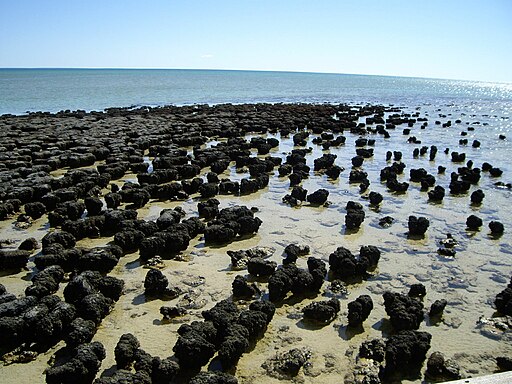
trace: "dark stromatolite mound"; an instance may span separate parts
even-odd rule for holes
[[[87,213],[89,216],[93,216],[98,215],[101,213],[103,207],[103,203],[100,198],[99,198],[95,196],[88,196],[84,199],[84,203],[86,207]]]
[[[359,155],[354,157],[351,160],[353,166],[357,168],[357,167],[361,167],[364,161],[364,157]]]
[[[494,302],[497,310],[502,314],[507,315],[512,315],[512,277],[511,280],[507,287],[501,292],[497,294]]]
[[[430,349],[430,342],[432,337],[429,333],[409,330],[405,330],[398,333],[390,337],[386,342],[385,363],[385,372],[386,376],[392,376],[419,371],[424,360],[425,360],[427,351]]]
[[[504,231],[504,225],[500,222],[496,221],[492,221],[489,223],[489,227],[493,235],[501,235]]]
[[[129,228],[119,232],[115,234],[114,239],[114,243],[118,246],[126,253],[137,251],[142,241],[145,237],[144,232],[134,229]]]
[[[77,305],[82,300],[88,295],[99,293],[108,298],[114,301],[117,301],[121,295],[124,287],[124,281],[110,276],[102,276],[98,271],[85,271],[77,275],[73,276],[67,285],[64,289],[64,296],[67,302]]]
[[[321,157],[314,160],[314,170],[317,171],[323,170],[333,166],[334,162],[337,157],[337,155],[331,154],[323,154]]]
[[[266,361],[262,366],[266,370],[269,375],[282,379],[289,379],[297,376],[301,368],[307,363],[311,356],[311,352],[305,349],[299,348],[294,348],[283,353],[280,353]]]
[[[468,181],[464,180],[457,180],[457,178],[453,178],[449,185],[450,193],[453,195],[460,195],[465,193],[469,191],[471,185]]]
[[[232,284],[233,295],[234,299],[249,299],[260,293],[259,289],[253,284],[249,284],[246,278],[243,276],[237,275]]]
[[[380,260],[381,252],[377,247],[372,245],[366,246],[361,246],[360,250],[359,257],[360,262],[368,266],[366,270],[371,270],[375,268]]]
[[[91,320],[97,325],[101,324],[102,319],[106,317],[110,312],[112,308],[114,303],[112,299],[105,296],[101,293],[93,293],[86,296],[76,304],[78,315],[86,320]]]
[[[251,235],[257,232],[262,222],[259,218],[255,217],[253,212],[245,206],[235,206],[222,209],[214,220],[210,221],[204,231],[205,241],[208,243],[226,243],[235,240],[236,236],[240,236]]]
[[[4,250],[0,249],[0,271],[7,270],[16,270],[22,268],[26,266],[31,253],[30,251],[20,250]]]
[[[370,184],[370,181],[366,179],[367,180],[362,181],[359,185],[359,190],[361,194],[365,192],[369,188]]]
[[[180,368],[186,370],[194,370],[204,365],[212,358],[215,353],[215,345],[204,338],[200,333],[190,332],[179,337],[173,349],[175,356],[179,359]]]
[[[274,273],[269,279],[269,283],[268,287],[269,291],[269,299],[273,302],[283,300],[291,289],[293,282],[292,277],[296,272],[296,270],[292,268],[291,263],[290,266],[287,265],[282,268],[277,269]]]
[[[34,251],[38,246],[38,242],[35,238],[31,237],[22,241],[18,247],[19,250],[26,251]]]
[[[21,204],[21,201],[18,199],[10,199],[8,200],[0,203],[0,220],[4,220],[15,213],[16,212],[18,212]]]
[[[460,368],[454,360],[446,358],[443,353],[436,351],[429,356],[427,363],[427,369],[425,373],[426,377],[436,382],[440,382],[453,380],[457,380],[461,378],[460,372]]]
[[[320,189],[307,196],[307,201],[313,205],[321,205],[325,203],[326,203],[329,193],[326,189]]]
[[[6,348],[14,348],[18,346],[26,340],[27,336],[24,331],[26,328],[26,324],[23,318],[24,313],[37,305],[37,298],[31,296],[10,300],[0,304],[0,344]],[[47,314],[48,311],[46,307],[46,312],[43,316]],[[40,308],[44,310],[45,308]]]
[[[383,201],[383,197],[380,193],[374,192],[373,191],[369,193],[369,198],[370,204],[374,206],[377,206]]]
[[[53,244],[53,245],[46,247],[41,254],[37,254],[34,259],[34,263],[39,270],[43,270],[43,269],[53,265],[57,265],[63,268],[67,272],[71,271],[75,268],[78,261],[82,254],[82,250],[75,248],[66,249],[60,244]]]
[[[350,230],[354,229],[358,229],[361,225],[365,218],[365,213],[363,207],[360,203],[349,201],[346,206],[346,210],[347,212],[345,218],[345,224],[346,228]]]
[[[141,348],[138,348],[134,354],[135,363],[134,364],[134,368],[137,374],[142,374],[150,378],[150,382],[154,384],[165,384],[174,381],[179,374],[180,368],[176,361],[171,356],[163,359],[157,356],[152,356]]]
[[[33,296],[28,296],[24,298],[15,299],[0,305],[0,341],[4,347],[16,347],[23,343],[34,343],[44,347],[52,346],[64,337],[68,331],[68,327],[75,317],[77,312],[73,305],[61,301],[59,297],[53,295],[43,297],[39,301]]]
[[[490,169],[489,172],[492,177],[500,177],[503,173],[503,171],[499,168],[494,168],[494,167]]]
[[[370,314],[373,307],[373,301],[369,295],[360,295],[357,299],[353,301],[348,303],[348,321],[349,325],[354,327],[360,325],[367,319]]]
[[[96,324],[91,320],[86,320],[80,317],[76,317],[71,323],[68,329],[68,333],[64,337],[67,347],[74,348],[81,344],[88,343],[92,340],[96,332]]]
[[[424,217],[409,216],[408,224],[409,234],[411,236],[424,236],[430,224],[429,220]]]
[[[115,209],[121,205],[122,201],[122,196],[118,193],[114,193],[110,192],[112,193],[107,193],[104,197],[107,207],[107,208],[111,209]]]
[[[275,307],[270,302],[255,302],[250,305],[248,310],[240,311],[232,301],[222,300],[211,309],[203,312],[204,322],[194,322],[189,325],[183,325],[178,329],[179,336],[173,350],[179,362],[180,369],[187,372],[194,371],[204,365],[217,353],[224,369],[228,370],[237,363],[242,354],[248,350],[251,344],[262,337],[275,312]]]
[[[338,247],[334,252],[330,254],[329,259],[330,272],[336,277],[346,280],[348,280],[367,277],[369,271],[375,268],[380,258],[380,251],[374,246],[361,246],[359,257],[357,258],[347,249],[343,247]]]
[[[328,177],[334,180],[338,179],[341,173],[341,172],[345,171],[343,170],[345,169],[339,166],[335,165],[326,169],[324,172]]]
[[[298,258],[299,256],[303,256],[308,254],[310,252],[310,248],[308,245],[296,244],[290,244],[285,247],[284,251],[284,255],[286,255],[286,259],[282,262],[285,263],[290,263],[295,262]]]
[[[245,250],[237,250],[239,251],[228,250],[227,253],[231,259],[231,268],[235,270],[241,270],[247,268],[247,264],[250,259],[255,257],[265,259],[273,255],[276,249],[268,247],[255,247]]]
[[[155,256],[168,257],[173,257],[178,253],[185,250],[188,246],[191,239],[188,227],[181,224],[176,224],[164,231],[157,232],[152,235],[145,238],[140,242],[139,249],[139,253],[142,260],[146,261]]]
[[[2,284],[0,284],[0,305],[8,302],[16,300],[16,296],[14,294],[8,293],[4,285]]]
[[[394,218],[389,216],[382,217],[384,218],[379,219],[379,225],[382,227],[387,228],[391,226],[394,221]]]
[[[378,362],[383,362],[385,357],[385,349],[386,345],[383,339],[373,339],[372,340],[368,340],[362,343],[359,349],[359,356],[364,357],[362,358],[370,359],[374,360]]]
[[[122,335],[116,346],[114,351],[116,363],[118,369],[128,369],[135,360],[135,356],[136,350],[140,347],[140,343],[134,335],[130,333]]]
[[[277,263],[273,261],[268,260],[258,257],[254,257],[248,260],[247,269],[250,274],[257,276],[263,277],[272,275],[277,267]]]
[[[363,182],[367,180],[368,175],[366,172],[359,170],[352,170],[349,175],[349,183],[359,183]]]
[[[20,315],[28,309],[32,307],[37,304],[38,300],[35,296],[27,296],[11,300],[6,300],[4,303],[0,304],[0,317],[12,317]]]
[[[36,274],[32,279],[32,285],[25,290],[25,294],[28,296],[35,296],[41,298],[41,297],[55,293],[59,287],[59,283],[63,281],[64,275],[64,270],[60,266],[54,265],[56,266],[51,266]]]
[[[33,219],[37,219],[43,216],[46,212],[46,207],[43,203],[39,202],[31,202],[33,203],[29,203],[25,204],[24,209],[25,207],[25,213]]]
[[[447,300],[445,299],[439,299],[441,300],[436,300],[431,306],[429,312],[429,316],[430,318],[434,318],[442,316],[444,310],[447,304]]]
[[[158,297],[163,295],[166,293],[168,285],[168,280],[165,276],[160,270],[154,269],[150,269],[146,275],[144,283],[145,293],[148,296],[154,296]]]
[[[498,356],[496,359],[496,361],[497,365],[501,372],[502,371],[512,371],[512,358],[508,356]]]
[[[302,187],[298,186],[296,186],[292,188],[291,197],[292,197],[300,201],[304,201],[306,200],[308,191]]]
[[[428,197],[430,201],[433,201],[438,202],[442,201],[445,195],[445,189],[441,186],[438,185],[434,187],[434,189],[428,192]]]
[[[408,296],[418,298],[423,298],[426,294],[426,288],[423,284],[419,283],[415,283],[417,284],[412,284],[409,290],[408,295]]]
[[[454,162],[464,162],[466,158],[466,154],[464,153],[459,153],[454,151],[454,152],[451,153],[451,160]]]
[[[418,329],[424,317],[423,304],[418,300],[402,294],[390,292],[388,291],[383,294],[386,312],[390,318],[391,323],[395,330],[399,331],[402,330],[411,330]]]
[[[304,320],[312,321],[324,324],[333,321],[338,313],[340,309],[340,304],[338,299],[333,298],[328,301],[314,302],[306,306],[303,310]]]
[[[399,193],[403,193],[407,191],[409,187],[409,183],[405,182],[399,182],[396,175],[392,172],[386,179],[386,185],[389,190],[393,192]]]
[[[54,365],[46,370],[46,381],[48,384],[71,383],[83,384],[92,382],[101,365],[101,361],[106,357],[106,353],[102,344],[97,342],[86,344],[81,344],[75,349],[74,354],[69,360],[62,364]]]
[[[165,320],[171,319],[182,316],[186,314],[187,314],[187,310],[184,308],[180,306],[173,306],[171,307],[167,306],[163,306],[161,307],[160,308],[160,313],[163,317]]]
[[[106,377],[101,377],[94,380],[94,384],[148,384],[152,384],[152,380],[150,376],[145,372],[138,372],[134,373],[130,371],[126,370],[116,370],[112,376]]]
[[[160,216],[157,218],[156,223],[160,231],[161,230],[165,230],[172,226],[172,225],[177,224],[181,221],[181,219],[184,214],[183,210],[179,207],[173,209],[164,209],[160,212]]]
[[[110,272],[117,264],[123,253],[122,249],[116,245],[108,245],[104,247],[98,247],[83,250],[82,255],[77,259],[76,268],[79,271],[94,270],[103,273]]]
[[[483,224],[483,220],[475,215],[471,215],[467,218],[466,222],[466,226],[471,230],[478,230]]]
[[[238,384],[238,381],[236,377],[227,373],[223,372],[215,371],[209,371],[207,372],[201,372],[195,376],[191,378],[189,384]]]
[[[322,285],[327,272],[325,264],[322,260],[312,257],[308,258],[308,271],[298,268],[294,263],[286,264],[279,268],[270,276],[268,285],[270,302],[278,302],[286,298],[289,292],[291,292],[296,295],[304,295],[310,293],[318,292]]]

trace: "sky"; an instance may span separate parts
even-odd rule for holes
[[[512,0],[205,0],[0,0],[0,67],[173,68],[265,70],[385,75],[475,80],[494,82],[512,82]]]

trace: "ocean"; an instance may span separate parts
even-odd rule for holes
[[[102,110],[109,107],[145,106],[234,103],[254,103],[258,102],[279,103],[305,102],[310,103],[349,103],[356,104],[373,103],[403,105],[432,105],[461,104],[509,111],[512,106],[512,84],[436,79],[339,74],[217,70],[139,69],[0,69],[0,114],[23,114],[29,111],[41,111],[56,112],[60,110]]]

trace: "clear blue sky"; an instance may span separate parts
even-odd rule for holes
[[[237,0],[147,0],[0,0],[0,67],[62,67],[185,68],[275,70],[393,75],[512,82],[512,0]]]

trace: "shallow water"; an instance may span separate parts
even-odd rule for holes
[[[392,132],[390,140],[374,134],[376,141],[374,158],[364,161],[362,169],[368,173],[371,184],[369,190],[383,193],[384,200],[379,209],[369,207],[369,202],[359,194],[358,184],[349,184],[350,159],[355,155],[354,142],[359,136],[346,132],[346,145],[328,151],[337,155],[336,164],[347,168],[335,182],[311,171],[309,179],[301,184],[310,192],[322,187],[330,191],[328,207],[312,207],[307,204],[294,208],[282,203],[281,198],[290,191],[288,178],[280,178],[276,172],[267,188],[257,193],[239,197],[220,195],[221,208],[237,204],[257,207],[263,224],[255,236],[220,247],[205,246],[203,238],[196,238],[184,253],[186,261],[166,260],[164,272],[172,285],[188,290],[204,307],[190,310],[186,317],[164,323],[158,309],[163,305],[175,305],[181,298],[169,302],[145,300],[143,282],[147,270],[139,266],[137,252],[124,257],[110,274],[125,280],[125,293],[102,323],[94,339],[103,342],[108,353],[99,373],[115,366],[113,350],[121,334],[132,332],[147,352],[164,357],[171,355],[178,327],[184,322],[202,319],[201,311],[230,296],[233,278],[247,271],[231,271],[227,250],[246,249],[257,245],[274,247],[276,251],[271,259],[281,264],[284,247],[293,242],[309,244],[312,255],[327,261],[330,253],[342,245],[357,254],[361,245],[375,245],[381,250],[382,256],[374,277],[349,287],[347,296],[339,296],[342,310],[333,323],[319,329],[303,324],[300,310],[312,301],[330,297],[329,293],[297,302],[288,299],[279,307],[265,335],[250,353],[243,354],[235,373],[241,383],[278,383],[278,378],[269,377],[261,365],[274,354],[302,346],[312,351],[311,366],[300,372],[293,382],[341,382],[352,370],[359,345],[365,340],[389,335],[390,327],[383,305],[382,293],[387,290],[406,293],[411,284],[421,282],[428,288],[424,301],[426,309],[437,299],[445,298],[449,301],[442,322],[432,325],[427,318],[419,328],[432,334],[432,346],[429,353],[438,350],[458,361],[465,377],[492,373],[496,368],[493,357],[512,354],[512,341],[510,337],[497,340],[483,336],[475,326],[480,316],[491,317],[494,312],[492,305],[495,295],[505,288],[512,271],[512,223],[511,190],[494,186],[495,181],[511,182],[512,163],[509,159],[510,141],[497,139],[500,133],[512,138],[512,127],[508,111],[481,110],[478,106],[420,106],[420,117],[429,117],[429,126],[422,131],[418,122],[411,131],[423,144],[408,144],[400,126]],[[409,181],[409,169],[422,167],[435,176],[438,184],[445,187],[447,194],[441,204],[427,202],[427,193],[420,191],[420,183],[412,183],[405,195],[390,194],[379,180],[379,171],[385,164],[386,150],[401,150],[407,167],[398,181]],[[462,196],[450,196],[448,188],[450,173],[464,164],[453,163],[443,151],[446,147],[466,154],[478,167],[486,160],[504,171],[502,178],[492,178],[484,172],[478,185]],[[32,382],[44,382],[43,371],[51,354],[64,344],[60,344],[28,365],[16,364],[0,367],[2,383],[18,383],[20,375]],[[347,329],[347,303],[362,294],[369,294],[374,301],[374,309],[361,330],[354,332]],[[197,198],[181,202],[154,202],[139,210],[139,219],[156,220],[161,209],[182,206],[188,216],[197,214]],[[32,236],[40,240],[47,230],[45,216],[27,230],[15,230],[9,220],[1,223],[1,238],[23,239]],[[367,216],[360,230],[354,233],[344,231],[345,204],[350,200],[362,202]],[[415,240],[406,238],[408,215],[425,216],[431,221],[425,239]],[[0,277],[9,292],[21,294],[29,284],[28,278],[34,266],[31,261],[28,271]],[[459,243],[455,259],[437,255],[438,243],[449,232]],[[435,161],[428,161],[428,155],[413,159],[413,148],[436,145],[439,150]],[[281,145],[270,154],[284,158],[293,147],[291,140],[277,135]],[[465,221],[471,213],[483,218],[484,226],[476,232],[466,230]],[[504,223],[505,233],[499,238],[491,238],[487,225],[492,219]],[[480,187],[486,194],[481,207],[470,206],[469,194]],[[326,151],[310,142],[316,135],[310,134],[308,145],[314,149],[308,156],[308,164],[313,170],[313,160]],[[79,241],[78,246],[88,247],[107,243],[111,238]],[[396,219],[390,228],[380,228],[378,218],[390,215]],[[434,124],[435,120],[444,121],[461,119],[462,123],[446,129]],[[248,175],[236,173],[233,165],[223,176],[238,180]],[[483,143],[479,149],[470,147],[474,137]],[[444,175],[437,175],[438,164],[448,167]],[[461,147],[458,143],[460,138],[468,138],[469,145]],[[475,127],[466,137],[459,136],[469,126]],[[306,267],[306,257],[298,260],[299,267]],[[122,180],[135,181],[135,175],[126,175]],[[403,108],[403,112],[415,112],[416,108]],[[264,293],[267,284],[259,283]],[[412,382],[423,382],[422,377]]]

